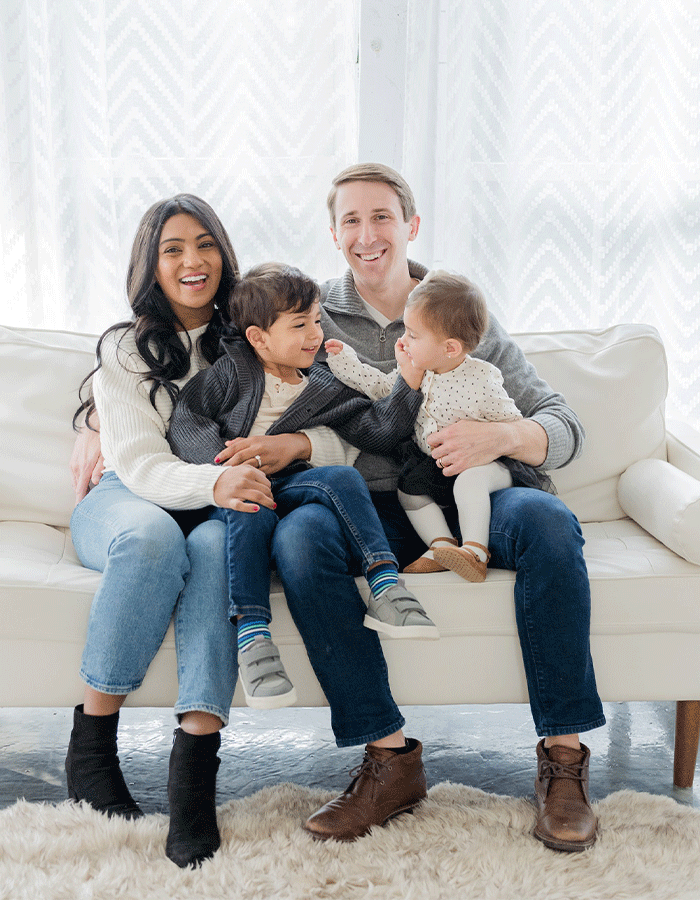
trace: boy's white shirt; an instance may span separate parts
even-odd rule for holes
[[[265,372],[265,388],[258,413],[249,435],[264,435],[270,427],[302,392],[308,383],[308,376],[302,375],[302,381],[295,385],[283,382],[278,376]],[[315,467],[327,465],[352,465],[359,455],[360,451],[345,441],[330,428],[323,426],[302,431],[309,440],[312,448],[310,460],[311,465]]]
[[[415,440],[423,452],[429,455],[433,450],[427,442],[427,436],[462,419],[472,419],[485,422],[511,421],[523,418],[517,407],[504,389],[502,376],[498,368],[487,362],[468,356],[457,368],[442,374],[426,371],[420,386],[424,398],[417,417],[414,432]],[[345,344],[338,354],[328,354],[327,362],[334,375],[345,384],[373,399],[385,397],[390,393],[399,373],[398,368],[386,374],[372,366],[362,363],[353,349]]]

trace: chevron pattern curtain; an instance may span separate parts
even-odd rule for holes
[[[242,268],[270,258],[293,262],[319,278],[333,275],[341,265],[328,234],[325,198],[332,175],[355,158],[357,143],[356,81],[357,0],[208,0],[207,4],[190,0],[1,0],[0,11],[0,231],[5,280],[2,319],[4,324],[99,331],[128,314],[123,285],[130,244],[140,216],[152,202],[181,191],[196,193],[212,204],[228,228]]]
[[[422,259],[469,273],[482,286],[493,308],[511,331],[605,326],[624,321],[650,322],[661,331],[668,353],[671,378],[668,412],[700,427],[700,6],[696,0],[517,0],[488,3],[478,0],[446,0],[433,4],[409,0],[409,56],[406,121],[413,124],[404,146],[404,170],[423,210]]]

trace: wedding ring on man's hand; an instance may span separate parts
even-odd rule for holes
[[[262,467],[262,461],[260,455],[255,455],[255,457],[254,457],[257,462],[257,467],[260,468]]]
[[[438,458],[436,462],[437,462],[437,466],[441,469],[443,469],[443,467],[442,458]]]

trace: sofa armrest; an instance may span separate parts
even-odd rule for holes
[[[618,500],[625,513],[670,549],[691,563],[700,565],[700,480],[668,462],[658,459],[645,459],[633,463],[620,477],[618,485]]]
[[[685,472],[700,480],[700,432],[689,425],[677,420],[672,420],[667,423],[667,458],[670,463]]]

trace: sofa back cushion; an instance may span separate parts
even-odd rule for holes
[[[518,334],[513,335],[543,379],[563,395],[582,422],[586,432],[586,440],[581,456],[567,466],[551,473],[559,495],[582,522],[609,521],[625,517],[617,498],[617,481],[628,466],[641,459],[666,457],[664,404],[667,392],[667,362],[662,341],[656,329],[648,325],[624,324],[601,330]]]
[[[623,517],[616,495],[618,477],[632,462],[649,457],[665,458],[664,401],[667,387],[666,360],[661,340],[655,329],[641,325],[622,325],[604,330],[522,334],[514,336],[542,377],[561,393],[581,418],[588,436],[582,457],[552,475],[561,497],[583,521],[603,521]],[[70,421],[78,403],[78,385],[93,366],[97,336],[25,329],[0,328],[0,519],[39,522],[61,526],[68,525],[74,502],[68,466],[74,439]]]
[[[72,417],[78,405],[78,386],[93,367],[97,337],[89,335],[28,329],[8,329],[0,326],[0,519],[37,522],[61,526],[67,525],[74,505],[74,497],[68,465],[75,437],[71,425]]]

